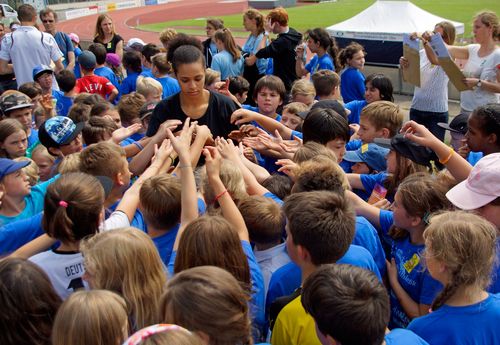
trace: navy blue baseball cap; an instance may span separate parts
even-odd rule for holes
[[[46,65],[41,64],[43,65],[38,65],[34,67],[32,72],[33,80],[36,81],[38,77],[42,75],[44,73],[48,73],[53,74],[54,72],[52,68]]]
[[[25,167],[31,163],[31,161],[15,161],[10,159],[4,158],[0,158],[0,180],[2,180],[5,176],[17,171]]]
[[[380,146],[372,143],[368,144],[363,144],[358,150],[352,151],[347,151],[343,157],[343,159],[349,162],[356,163],[360,162],[365,163],[372,169],[379,172],[385,171],[387,168],[386,160],[385,158],[389,151],[389,149]]]

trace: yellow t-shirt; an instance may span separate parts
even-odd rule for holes
[[[301,302],[301,296],[299,295],[282,309],[278,315],[273,330],[271,340],[271,345],[321,345],[316,333],[314,319],[308,314],[306,312]]]

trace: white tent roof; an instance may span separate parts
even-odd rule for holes
[[[332,36],[342,38],[394,41],[402,41],[404,33],[421,32],[428,30],[432,30],[437,23],[446,20],[450,22],[455,26],[457,34],[464,34],[464,24],[443,18],[430,13],[420,8],[408,1],[376,1],[373,5],[348,20],[339,23],[326,28],[326,29]]]

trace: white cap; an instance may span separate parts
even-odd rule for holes
[[[468,178],[451,189],[446,196],[454,205],[463,210],[474,210],[486,205],[500,196],[500,153],[494,153],[486,156],[479,160],[472,170]]]

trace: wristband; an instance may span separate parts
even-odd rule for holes
[[[444,165],[446,165],[453,155],[454,151],[453,148],[450,148],[450,151],[448,156],[444,159],[440,159],[439,162]]]
[[[217,195],[214,199],[213,203],[217,202],[226,192],[227,194],[227,189],[224,190],[224,191]]]
[[[138,148],[138,149],[142,151],[144,148],[139,142],[136,141],[135,140],[133,144]]]
[[[171,160],[170,165],[173,165],[174,161],[174,158],[170,155],[169,154],[168,159],[170,159]]]
[[[192,168],[192,166],[190,165],[180,165],[178,166],[180,169],[187,168]]]

